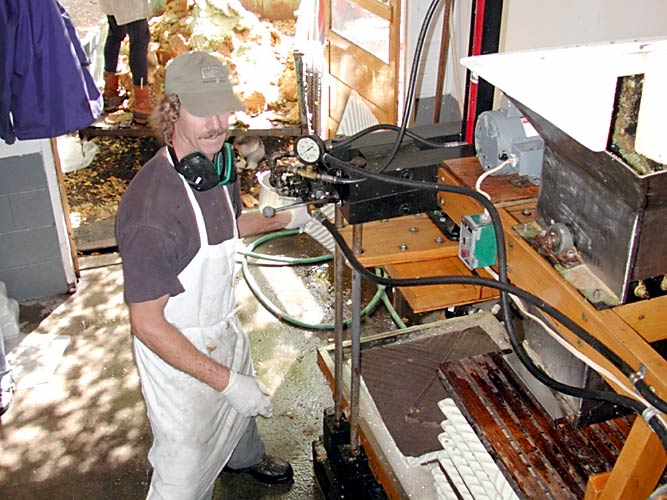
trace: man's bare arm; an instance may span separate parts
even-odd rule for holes
[[[268,218],[263,216],[258,209],[244,211],[238,219],[239,237],[246,237],[283,229],[286,224],[290,222],[292,216],[287,212],[278,212],[272,217]]]
[[[157,299],[144,302],[129,304],[130,320],[132,333],[154,352],[166,362],[175,368],[187,373],[210,386],[218,391],[224,390],[228,386],[230,374],[228,368],[218,363],[198,350],[182,333],[167,321],[164,315],[164,309],[169,298],[168,294]]]

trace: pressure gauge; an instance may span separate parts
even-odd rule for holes
[[[296,138],[294,145],[294,152],[298,160],[305,164],[312,165],[320,161],[325,151],[325,146],[323,141],[318,136],[312,135],[306,135]]]

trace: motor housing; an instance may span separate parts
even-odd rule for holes
[[[503,175],[517,173],[522,176],[528,176],[533,183],[540,184],[544,147],[544,141],[532,125],[508,99],[503,107],[496,110],[483,112],[479,115],[475,129],[475,147],[477,156],[484,171],[493,169],[514,155],[513,161],[493,175]]]

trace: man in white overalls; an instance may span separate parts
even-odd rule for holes
[[[243,213],[229,146],[225,143],[231,114],[245,107],[234,94],[226,69],[216,57],[200,51],[179,55],[168,65],[165,78],[165,95],[156,107],[155,126],[166,144],[136,175],[121,200],[116,225],[117,239],[123,263],[125,299],[129,306],[135,358],[154,439],[148,458],[154,468],[148,498],[167,500],[210,500],[214,482],[223,469],[249,473],[265,483],[290,482],[293,474],[289,463],[266,454],[254,420],[257,415],[270,418],[272,409],[266,388],[255,377],[246,336],[242,332],[234,311],[234,283],[235,249],[239,237],[284,228],[300,227],[311,219],[304,209],[278,213],[269,220],[256,213]]]

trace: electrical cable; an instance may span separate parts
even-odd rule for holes
[[[627,381],[622,380],[614,374],[577,349],[569,342],[562,337],[554,328],[547,324],[544,319],[530,312],[522,300],[514,295],[510,295],[512,300],[522,314],[534,321],[539,325],[555,340],[572,355],[592,368],[602,376],[613,382],[630,397],[638,400],[647,407],[654,408],[642,395],[632,388],[628,386]],[[485,266],[485,270],[493,277],[497,280],[497,275],[493,269]],[[658,415],[662,422],[663,426],[667,426],[667,422],[662,415]]]
[[[380,130],[400,131],[402,129],[396,125],[386,124],[379,124],[370,126],[355,134],[331,145],[329,149],[332,152],[349,146],[361,138],[373,132]],[[443,143],[431,141],[423,137],[408,129],[406,129],[404,134],[413,139],[418,143],[433,148],[445,148],[457,146],[460,143]]]
[[[255,253],[254,250],[263,244],[276,238],[299,234],[299,229],[293,229],[274,232],[260,237],[249,245],[251,251],[247,252],[239,252],[242,256],[241,261],[243,275],[249,288],[261,304],[270,312],[279,319],[298,327],[313,330],[331,330],[335,328],[335,323],[330,323],[310,324],[292,316],[283,311],[270,300],[260,289],[249,268],[248,256],[254,257],[267,260],[279,260],[274,256],[270,256],[263,254]],[[378,285],[374,295],[361,313],[362,317],[367,315],[374,310],[377,305],[386,294],[386,287],[382,285]],[[309,264],[315,262],[311,259],[320,259],[331,260],[332,255],[326,255],[313,258],[283,258],[283,262],[287,265],[296,265],[304,263]],[[344,326],[348,326],[352,320],[344,320]]]
[[[475,185],[475,190],[483,195],[490,200],[491,198],[489,194],[485,191],[481,189],[481,185],[486,178],[498,172],[510,164],[514,164],[516,157],[512,155],[498,165],[486,171],[477,178]]]
[[[391,151],[381,166],[378,171],[384,172],[393,161],[397,153],[400,148],[407,129],[407,125],[411,112],[413,104],[415,91],[415,85],[418,73],[418,70],[425,39],[428,33],[431,22],[440,0],[433,0],[429,5],[420,29],[416,43],[416,47],[410,74],[401,125],[398,135]]]

